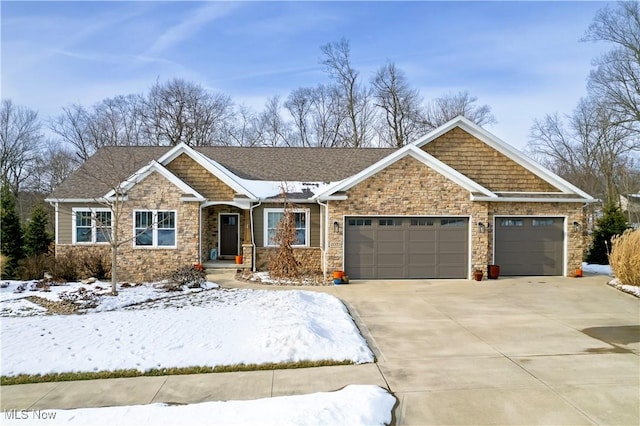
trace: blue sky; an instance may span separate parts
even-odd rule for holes
[[[425,99],[465,90],[491,106],[499,123],[486,128],[518,149],[524,147],[534,118],[556,111],[569,113],[586,90],[586,81],[593,59],[608,46],[579,41],[598,10],[607,3],[591,2],[168,2],[1,1],[1,96],[38,111],[43,120],[58,115],[62,107],[74,103],[89,105],[111,96],[146,92],[153,83],[177,77],[198,83],[209,89],[230,95],[235,101],[259,110],[268,96],[279,95],[285,98],[294,89],[329,81],[319,64],[321,45],[346,37],[351,42],[352,63],[367,82],[378,67],[391,60],[406,73],[411,84],[420,90]]]

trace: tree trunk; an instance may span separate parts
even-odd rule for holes
[[[112,209],[112,216],[116,219],[111,223],[113,223],[111,240],[111,277],[112,295],[116,296],[118,294],[117,289],[117,264],[118,242],[118,227],[119,217],[115,216],[115,209]]]

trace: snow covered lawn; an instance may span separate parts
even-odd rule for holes
[[[160,404],[67,410],[46,410],[25,412],[27,419],[7,419],[7,413],[2,413],[3,424],[26,424],[39,424],[56,425],[63,424],[92,425],[177,425],[214,424],[307,425],[382,425],[391,423],[395,398],[382,388],[371,385],[350,385],[339,391],[318,393],[306,395],[268,398],[250,401],[219,401],[185,405],[172,405]],[[17,416],[22,416],[23,412],[17,412]]]
[[[214,366],[328,360],[364,363],[374,361],[373,355],[341,301],[333,296],[317,292],[225,289],[210,290],[187,294],[156,292],[151,289],[124,288],[117,297],[104,296],[99,306],[79,315],[38,315],[24,317],[8,316],[1,320],[2,349],[0,373],[4,376],[69,372],[94,372],[106,370],[135,369],[140,371],[175,367]],[[10,288],[2,289],[2,305],[5,317],[13,312],[4,308],[12,304],[22,304],[26,300],[14,298]],[[133,301],[156,297],[154,301],[133,305]],[[134,296],[135,292],[148,294]]]

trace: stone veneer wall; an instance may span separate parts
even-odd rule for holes
[[[299,248],[294,248],[294,257],[301,263],[301,272],[314,273],[322,273],[322,252],[321,248],[313,247],[301,247]],[[256,266],[257,270],[262,271],[268,270],[268,264],[271,255],[276,252],[277,248],[271,247],[256,247]],[[246,263],[246,259],[243,259],[243,263]]]
[[[580,266],[584,247],[584,239],[581,232],[573,232],[571,225],[575,220],[583,224],[583,212],[581,203],[506,203],[472,202],[468,191],[411,157],[405,157],[347,191],[348,200],[342,201],[329,201],[329,223],[336,221],[341,224],[341,232],[337,234],[333,232],[328,233],[327,272],[344,269],[343,258],[343,244],[344,216],[397,215],[414,215],[465,216],[470,217],[471,241],[471,264],[469,268],[469,277],[474,269],[482,269],[486,273],[487,265],[493,261],[493,231],[480,233],[476,224],[480,222],[492,224],[495,215],[567,216],[568,230],[567,255],[568,273]]]
[[[185,202],[181,200],[181,191],[157,173],[153,173],[135,186],[129,192],[119,224],[119,233],[121,241],[128,241],[119,247],[118,258],[118,281],[127,281],[136,282],[157,280],[179,267],[198,263],[199,215],[199,202]],[[133,210],[176,210],[176,248],[135,248],[131,239],[133,235]]]
[[[347,191],[348,200],[342,201],[329,201],[329,223],[336,221],[341,224],[341,233],[330,232],[328,236],[327,272],[344,269],[343,260],[343,248],[344,216],[367,215],[411,215],[418,216],[427,215],[460,216],[471,217],[470,222],[473,253],[469,269],[486,268],[489,238],[489,233],[479,233],[473,223],[488,221],[487,203],[471,202],[469,192],[412,157],[407,156]]]
[[[446,164],[480,184],[491,191],[544,192],[559,192],[559,190],[507,157],[492,148],[460,128],[455,128],[423,146],[422,149]]]

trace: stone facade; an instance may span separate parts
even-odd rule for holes
[[[566,223],[571,224],[575,221],[582,223],[583,218],[582,203],[539,203],[477,202],[471,201],[469,192],[417,160],[407,156],[350,189],[346,192],[348,199],[344,201],[329,201],[329,223],[338,222],[344,231],[344,216],[422,216],[426,215],[449,216],[461,216],[469,218],[470,234],[471,265],[469,265],[469,278],[475,269],[482,269],[486,275],[487,265],[493,262],[493,230],[483,232],[475,225],[479,222],[492,224],[496,215],[557,216],[565,217]],[[584,245],[584,239],[581,232],[575,232],[568,226],[567,261],[568,272],[580,267]],[[338,234],[331,232],[328,234],[327,271],[343,269],[343,231]]]
[[[455,128],[423,146],[424,151],[493,192],[557,192],[559,190],[512,160],[492,148],[460,128]]]
[[[470,223],[487,220],[487,208],[486,203],[471,202],[469,192],[412,157],[407,156],[350,189],[346,192],[348,199],[344,201],[329,201],[329,223],[337,222],[342,224],[340,228],[344,230],[343,216],[367,215],[410,215],[417,216],[430,215],[471,217]],[[331,232],[328,235],[327,267],[329,271],[343,269],[343,231],[338,234]],[[471,233],[473,252],[470,268],[485,268],[488,239],[487,233],[480,233],[474,226]]]

